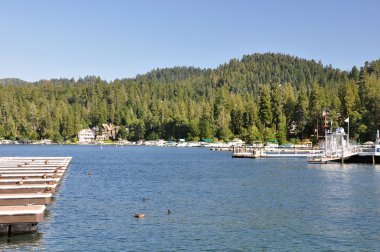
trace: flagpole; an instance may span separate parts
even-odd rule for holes
[[[349,118],[349,117],[344,121],[348,123],[347,136],[347,145],[349,142],[349,124],[350,124],[349,120],[350,122]]]
[[[348,119],[348,127],[347,140],[347,145],[349,145],[349,125],[350,123]]]

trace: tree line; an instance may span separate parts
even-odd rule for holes
[[[331,66],[325,66],[318,62],[282,54],[267,53],[263,54],[244,55],[241,59],[233,59],[215,69],[203,69],[191,67],[178,67],[154,70],[146,74],[129,79],[119,79],[109,82],[93,76],[77,79],[52,79],[29,83],[14,79],[1,80],[0,91],[1,116],[0,121],[0,138],[16,140],[34,140],[47,138],[58,142],[75,139],[79,129],[97,126],[106,123],[123,126],[119,137],[131,140],[150,139],[180,139],[197,140],[203,138],[215,138],[226,141],[238,136],[248,142],[276,139],[281,143],[306,139],[318,140],[317,135],[323,135],[324,116],[328,111],[328,121],[333,123],[333,127],[344,126],[344,119],[350,117],[350,136],[357,141],[373,140],[380,123],[380,60],[367,62],[359,69],[355,66],[349,71],[342,71]]]

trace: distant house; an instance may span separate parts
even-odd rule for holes
[[[107,135],[106,136],[106,140],[111,139],[116,139],[116,136],[120,127],[121,126],[116,126],[112,124],[102,124],[103,131],[103,134]]]
[[[95,138],[97,141],[114,140],[116,139],[116,136],[120,127],[121,126],[115,126],[112,124],[103,124],[101,125],[102,129],[102,134],[100,134],[100,131],[98,126],[97,126],[93,128],[92,129],[96,137]]]
[[[81,143],[92,143],[94,141],[95,137],[95,136],[92,130],[88,128],[89,129],[83,129],[79,131],[78,136],[78,142]]]

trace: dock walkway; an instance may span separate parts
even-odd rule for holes
[[[305,149],[301,149],[279,148],[273,148],[257,147],[244,146],[240,147],[234,147],[232,153],[232,158],[307,158],[311,154],[317,154],[321,153],[321,150]]]
[[[28,233],[37,230],[37,224],[43,220],[46,205],[50,204],[54,192],[55,192],[71,161],[72,157],[0,157],[0,234]]]
[[[374,148],[368,148],[368,146],[362,145],[351,145],[345,147],[342,152],[342,149],[335,151],[330,151],[324,152],[318,155],[309,155],[307,161],[310,163],[328,163],[332,162],[351,163],[351,162],[358,163],[370,163],[374,164],[379,163],[380,156],[379,155]]]

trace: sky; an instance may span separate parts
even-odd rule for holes
[[[132,1],[122,0],[0,0],[0,78],[18,78],[28,81],[56,78],[78,78],[93,74],[109,81],[124,78],[132,78],[139,74],[143,74],[153,69],[178,66],[191,66],[205,68],[215,68],[233,58],[239,58],[247,54],[271,52],[288,54],[308,59],[313,59],[343,70],[350,70],[354,64],[359,67],[366,61],[380,59],[380,37],[379,20],[380,1],[374,0],[323,0],[315,1],[293,0],[271,0],[265,1],[245,0],[138,0]]]

